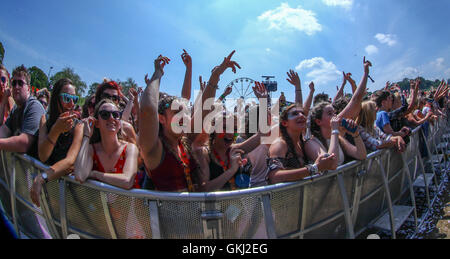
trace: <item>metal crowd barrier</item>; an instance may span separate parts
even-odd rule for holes
[[[441,174],[446,174],[447,164],[445,159],[443,171],[441,161],[437,161],[440,171],[433,168],[432,151],[440,150],[445,157],[448,148],[436,145],[447,131],[447,121],[441,120],[425,134],[420,127],[413,131],[407,151],[400,155],[391,149],[370,153],[365,161],[354,161],[322,176],[293,183],[286,183],[229,192],[199,193],[171,193],[143,190],[128,191],[95,181],[90,180],[83,184],[76,182],[73,177],[68,176],[44,185],[41,195],[41,208],[37,207],[31,202],[30,191],[35,176],[48,167],[27,155],[2,152],[0,162],[0,196],[2,212],[12,224],[19,238],[65,238],[72,233],[84,238],[99,238],[208,239],[223,238],[227,239],[278,238],[354,238],[369,228],[377,225],[380,220],[387,217],[387,229],[391,231],[393,239],[402,221],[397,218],[401,215],[413,213],[416,230],[424,220],[417,217],[414,184],[423,177],[428,207],[434,202],[429,184],[434,181],[434,193],[442,185]],[[433,176],[426,173],[419,146],[426,146]],[[410,204],[406,206],[401,205],[405,201]]]

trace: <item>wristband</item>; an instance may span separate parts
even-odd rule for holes
[[[83,137],[85,137],[89,139],[90,139],[90,136],[86,135],[83,135]]]
[[[339,130],[332,130],[331,134],[333,134],[331,135],[335,134],[339,135]]]

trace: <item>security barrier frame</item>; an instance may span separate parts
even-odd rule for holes
[[[406,152],[399,154],[392,150],[373,151],[364,161],[353,161],[323,175],[292,183],[286,183],[228,192],[194,193],[173,193],[134,189],[129,191],[91,180],[83,184],[77,183],[72,175],[45,184],[41,193],[41,208],[36,207],[31,201],[29,193],[35,176],[49,167],[26,155],[1,152],[0,163],[0,189],[1,211],[12,224],[18,237],[45,238],[66,238],[71,234],[76,234],[83,238],[155,238],[207,239],[216,238],[239,239],[264,238],[355,238],[371,226],[387,212],[392,238],[396,238],[395,206],[405,201],[411,203],[416,230],[420,227],[443,184],[442,178],[447,176],[447,146],[438,148],[436,144],[446,132],[447,120],[439,120],[426,137],[421,127],[414,129]],[[420,220],[417,215],[414,182],[422,176],[424,180],[428,210]],[[420,150],[421,137],[426,148],[433,175],[435,195],[432,199]],[[441,151],[444,156],[444,167],[439,163],[439,170],[434,169],[433,152]]]

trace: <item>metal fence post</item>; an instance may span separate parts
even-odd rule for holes
[[[339,173],[337,176],[338,183],[341,196],[344,210],[345,219],[347,230],[347,234],[350,239],[354,239],[355,238],[353,226],[350,213],[349,203],[345,188],[345,186],[343,178],[342,173]]]
[[[385,197],[388,203],[388,209],[390,217],[390,222],[392,235],[393,239],[396,239],[395,227],[394,222],[394,215],[393,210],[391,197],[390,193],[388,180],[384,169],[380,161],[378,156],[376,159],[376,160],[381,170],[380,169],[380,173],[382,176],[385,192]]]

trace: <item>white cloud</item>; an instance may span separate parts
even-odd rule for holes
[[[346,8],[350,8],[353,4],[353,0],[322,0],[322,2],[326,4],[328,6],[340,6]]]
[[[306,10],[299,6],[296,8],[292,8],[286,3],[282,3],[281,5],[273,10],[269,10],[265,12],[258,17],[258,21],[261,21],[269,23],[269,29],[284,30],[291,29],[304,32],[308,35],[313,35],[318,31],[322,31],[322,26],[318,22],[316,18],[316,14],[310,10]]]
[[[365,49],[365,51],[366,51],[368,55],[370,55],[378,53],[378,48],[376,46],[372,45],[368,45]]]
[[[387,44],[389,46],[394,46],[397,42],[396,37],[397,39],[396,35],[390,34],[385,34],[379,33],[375,35],[375,37],[379,42],[383,44]]]
[[[305,75],[313,80],[316,83],[321,84],[325,84],[328,82],[338,80],[340,77],[342,72],[338,71],[336,65],[332,62],[327,61],[322,57],[314,57],[314,58],[301,61],[295,69],[299,71],[302,70],[312,70]]]

